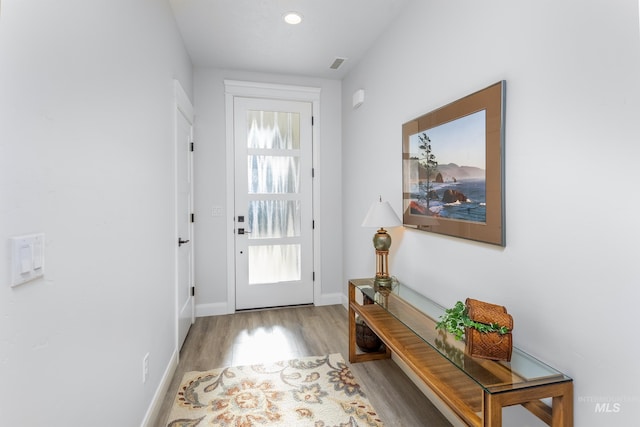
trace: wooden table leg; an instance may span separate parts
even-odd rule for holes
[[[356,362],[356,331],[355,312],[351,305],[355,300],[355,290],[354,286],[349,285],[349,306],[348,310],[349,332],[349,360],[352,364]]]
[[[497,394],[497,395],[489,393],[485,391],[483,393],[483,427],[502,427],[502,406],[501,395]]]
[[[567,382],[550,384],[541,386],[492,394],[485,391],[483,397],[483,427],[502,427],[502,407],[520,404],[547,424],[553,427],[573,427],[573,386],[572,381]],[[539,400],[552,397],[552,409]]]
[[[573,386],[571,382],[567,382],[562,384],[562,394],[561,394],[552,398],[552,427],[573,427]]]

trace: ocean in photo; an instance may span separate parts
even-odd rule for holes
[[[428,205],[428,209],[435,215],[445,218],[477,222],[483,223],[486,222],[486,183],[485,179],[469,179],[467,180],[459,180],[455,182],[430,183],[431,189],[437,193],[439,200],[430,199]],[[467,201],[459,201],[452,203],[443,203],[441,200],[445,191],[451,189],[466,195]],[[414,188],[412,195],[412,199],[425,208],[427,207],[426,196],[426,190],[423,186],[421,189]]]

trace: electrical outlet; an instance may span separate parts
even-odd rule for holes
[[[149,373],[149,353],[148,353],[143,357],[142,368],[142,380],[143,384],[146,383]]]

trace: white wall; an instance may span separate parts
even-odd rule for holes
[[[637,268],[640,236],[637,214],[640,204],[635,186],[640,182],[638,160],[640,153],[640,44],[637,0],[544,1],[530,2],[462,0],[457,2],[414,0],[400,18],[343,82],[344,279],[373,275],[374,257],[370,239],[374,231],[359,227],[369,205],[380,194],[401,213],[401,124],[502,79],[507,80],[506,141],[506,248],[499,247],[407,229],[394,229],[390,272],[446,306],[470,296],[505,305],[515,318],[515,344],[575,378],[575,425],[581,427],[634,426],[640,416],[640,371],[636,321],[640,276]],[[542,425],[522,409],[508,409],[509,425]],[[366,91],[365,104],[355,111],[350,108],[352,93],[361,87]],[[595,413],[596,403],[620,403],[618,413]]]
[[[0,18],[0,258],[0,416],[3,425],[37,426],[52,425],[139,426],[175,350],[174,266],[173,79],[178,78],[189,94],[192,88],[191,66],[178,35],[168,2],[141,0],[93,0],[33,1],[3,0]],[[45,278],[10,289],[8,237],[35,232],[46,233]],[[150,352],[150,377],[142,384],[142,357]]]
[[[201,316],[227,313],[236,303],[229,300],[227,293],[227,277],[235,273],[227,269],[227,243],[235,237],[227,225],[228,216],[233,216],[233,206],[226,206],[227,194],[227,169],[226,156],[225,101],[224,79],[267,83],[316,87],[320,87],[320,113],[316,124],[320,126],[319,157],[315,162],[316,167],[315,184],[320,193],[320,217],[315,219],[320,232],[316,234],[321,244],[321,271],[316,272],[316,285],[320,287],[320,300],[315,304],[341,303],[342,281],[342,249],[340,245],[341,227],[341,187],[342,183],[341,164],[341,82],[337,80],[320,79],[216,69],[196,69],[194,73],[194,85],[196,117],[195,136],[196,143],[195,158],[195,201],[196,221],[194,227],[197,238],[195,244],[195,266],[197,316]],[[212,216],[214,206],[222,209],[222,216]]]

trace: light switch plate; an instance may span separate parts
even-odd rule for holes
[[[44,247],[45,241],[43,233],[19,236],[10,238],[11,245],[12,261],[11,269],[12,275],[11,286],[13,287],[43,276],[44,274]]]

